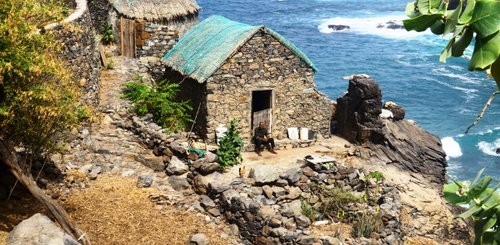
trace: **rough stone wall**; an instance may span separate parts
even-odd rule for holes
[[[100,78],[101,68],[100,56],[95,38],[95,32],[93,28],[89,10],[87,9],[79,18],[72,22],[62,26],[58,26],[53,30],[56,38],[64,44],[60,55],[66,62],[67,67],[73,70],[74,74],[73,78],[81,87],[83,94],[82,98],[87,104],[96,105],[98,104],[99,81]]]
[[[252,134],[251,121],[252,91],[259,90],[272,90],[272,135],[278,139],[287,138],[287,127],[306,127],[325,136],[329,134],[333,102],[324,95],[316,90],[313,80],[313,70],[289,49],[283,45],[272,36],[263,32],[259,32],[240,48],[212,77],[207,80],[207,125],[208,132],[207,137],[212,141],[215,136],[215,128],[220,124],[228,124],[233,117],[237,119],[244,139],[249,140]]]
[[[151,56],[158,57],[162,57],[176,44],[179,39],[179,31],[172,27],[167,26],[144,21],[136,21],[136,53],[137,57]]]
[[[99,33],[103,32],[102,25],[109,20],[109,13],[111,9],[111,6],[108,0],[88,0],[88,4],[89,10],[91,14],[92,23],[95,30]]]

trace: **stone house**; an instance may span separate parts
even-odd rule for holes
[[[102,25],[107,22],[112,24],[116,33],[117,43],[120,47],[121,54],[125,56],[134,57],[155,56],[159,58],[165,54],[177,41],[183,34],[198,22],[198,13],[200,8],[195,0],[89,0],[89,8],[93,15],[94,25],[96,29],[102,31]]]
[[[286,138],[288,127],[303,127],[327,137],[330,133],[330,120],[332,116],[333,102],[316,89],[313,79],[316,68],[306,55],[283,36],[264,26],[253,26],[233,21],[221,16],[211,16],[191,29],[161,60],[166,65],[165,78],[172,82],[180,83],[181,91],[179,95],[180,99],[189,99],[193,105],[193,116],[196,120],[194,130],[198,135],[214,142],[216,129],[220,124],[227,125],[232,118],[237,119],[243,139],[250,140],[254,129],[260,121],[265,121],[276,139]]]

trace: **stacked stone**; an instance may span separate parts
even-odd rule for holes
[[[207,112],[208,138],[213,141],[215,129],[221,124],[227,124],[231,118],[236,118],[242,131],[242,138],[249,140],[251,136],[252,91],[259,90],[272,90],[273,103],[272,114],[272,132],[275,138],[281,139],[286,138],[288,127],[303,127],[311,129],[325,136],[329,136],[329,128],[333,103],[327,97],[316,90],[313,80],[314,71],[298,56],[272,36],[263,32],[259,32],[248,41],[207,80]]]
[[[136,53],[138,57],[152,56],[161,58],[176,44],[179,38],[179,32],[167,26],[143,21],[136,25],[136,44],[137,48]]]
[[[297,169],[292,169],[283,174],[274,173],[268,169],[255,169],[252,178],[243,177],[230,183],[218,182],[210,182],[200,175],[194,176],[192,183],[194,191],[201,195],[199,205],[205,209],[207,213],[217,217],[222,215],[231,224],[236,226],[242,238],[250,244],[341,244],[337,238],[326,236],[320,238],[312,235],[310,229],[312,224],[311,220],[302,213],[303,202],[307,200],[312,205],[316,206],[322,203],[323,198],[318,186],[323,185],[325,189],[341,188],[347,191],[351,191],[356,195],[363,196],[367,189],[370,194],[376,188],[375,184],[367,182],[362,178],[362,170],[349,167],[328,167],[324,165],[315,165],[309,164]],[[369,238],[351,238],[345,242],[349,244],[375,244],[380,241],[384,244],[397,244],[402,242],[402,233],[400,229],[399,215],[401,207],[396,188],[381,184],[380,199],[366,203],[351,203],[342,208],[346,213],[355,214],[362,212],[369,212],[376,213],[377,205],[380,209],[380,216],[382,227],[379,232],[373,232]]]
[[[92,16],[92,20],[93,26],[96,31],[100,33],[103,31],[103,24],[108,22],[109,18],[109,13],[111,9],[111,6],[108,0],[88,0],[88,4],[89,10]]]
[[[73,22],[64,26],[59,26],[54,30],[56,38],[63,43],[62,52],[58,55],[65,60],[66,66],[74,72],[73,79],[80,85],[83,96],[82,98],[86,103],[94,106],[98,104],[99,82],[101,71],[101,67],[100,56],[95,38],[95,33],[92,24],[89,11],[87,9],[83,15]]]

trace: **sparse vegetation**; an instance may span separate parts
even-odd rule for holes
[[[482,177],[484,169],[482,169],[477,175],[474,181],[469,185],[463,182],[454,181],[451,183],[444,186],[444,195],[445,199],[452,203],[462,205],[468,205],[467,211],[459,215],[460,218],[466,219],[471,218],[474,224],[475,241],[474,242],[475,245],[486,244],[500,244],[500,233],[499,229],[500,223],[500,196],[497,190],[500,186],[500,181],[496,180],[498,184],[493,188],[489,187],[489,186],[493,179],[489,176]]]
[[[192,108],[187,101],[177,102],[176,98],[179,88],[178,84],[173,83],[169,83],[166,81],[161,82],[161,85],[156,85],[152,87],[147,86],[142,80],[142,77],[136,77],[135,81],[133,81],[126,83],[124,88],[123,97],[129,99],[133,105],[132,109],[141,116],[149,113],[153,115],[154,122],[166,129],[166,132],[173,132],[186,129],[188,123],[192,122],[192,120],[188,114],[188,113]]]
[[[369,238],[373,231],[374,232],[380,232],[380,231],[383,226],[382,220],[379,212],[373,213],[368,211],[364,211],[357,215],[358,216],[356,220],[353,225],[353,236],[356,237],[364,237]]]
[[[225,135],[220,141],[219,145],[219,149],[217,150],[217,154],[219,158],[219,162],[222,168],[238,164],[242,161],[241,150],[243,146],[243,142],[240,136],[240,134],[237,128],[237,122],[234,118],[230,123],[229,129]]]
[[[101,41],[105,44],[111,44],[115,42],[116,40],[115,36],[113,32],[113,26],[110,24],[106,22],[102,25]]]
[[[106,69],[109,70],[114,69],[114,62],[112,58],[108,58],[106,65]]]

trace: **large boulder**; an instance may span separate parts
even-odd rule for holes
[[[382,95],[379,87],[375,81],[365,75],[355,75],[350,77],[348,91],[343,97],[337,99],[336,117],[338,122],[337,128],[339,133],[348,140],[359,145],[361,157],[369,161],[396,165],[405,170],[423,174],[431,181],[441,185],[446,182],[445,173],[446,161],[444,152],[439,138],[420,128],[415,124],[403,119],[405,113],[403,108],[393,103],[385,106],[394,114],[393,120],[382,120],[380,116],[382,109]]]
[[[358,76],[354,75],[349,81],[348,93],[337,99],[336,117],[338,122],[337,126],[338,132],[348,140],[357,143],[364,143],[378,141],[380,140],[380,133],[383,123],[379,116],[381,114],[382,104],[382,96],[381,91],[377,83],[371,78],[364,76]]]
[[[78,245],[80,244],[70,236],[63,232],[63,230],[54,223],[47,217],[44,215],[38,213],[23,221],[16,226],[9,234],[6,241],[6,245],[23,245],[27,244],[34,245]]]

